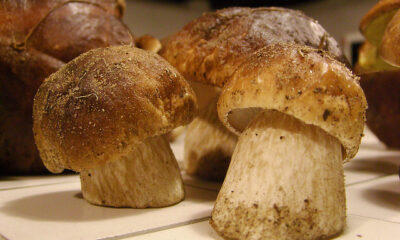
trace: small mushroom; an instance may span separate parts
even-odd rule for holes
[[[358,78],[342,64],[323,51],[297,45],[276,44],[261,49],[252,55],[235,73],[222,90],[218,104],[218,111],[220,119],[227,128],[240,135],[225,179],[212,213],[211,224],[220,235],[227,239],[318,239],[338,233],[345,227],[346,212],[343,162],[352,158],[358,150],[364,125],[366,102],[364,94],[358,83]]]
[[[157,53],[161,48],[162,47],[160,41],[156,38],[150,35],[146,34],[136,39],[136,46],[139,48]]]
[[[98,205],[118,207],[129,207],[138,208],[167,206],[181,201],[184,197],[184,189],[178,165],[168,143],[162,135],[175,127],[188,123],[195,114],[196,106],[195,96],[189,85],[179,73],[157,54],[128,46],[93,49],[75,59],[50,76],[40,87],[34,99],[34,133],[37,146],[46,167],[55,174],[67,169],[80,172],[83,196],[89,202]]]

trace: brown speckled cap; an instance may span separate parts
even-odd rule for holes
[[[140,142],[148,137],[162,134],[180,125],[188,123],[194,116],[197,107],[194,93],[181,75],[163,59],[156,54],[129,46],[119,46],[92,50],[78,57],[50,76],[40,87],[35,97],[34,104],[34,133],[36,143],[46,167],[53,172],[59,172],[65,168],[78,171],[100,165],[111,160],[118,159],[129,151],[132,145]]]
[[[253,54],[234,74],[232,78],[222,90],[218,104],[218,111],[220,119],[229,129],[238,134],[242,132],[254,116],[262,110],[277,110],[297,118],[305,123],[317,126],[338,139],[344,148],[344,159],[351,159],[357,152],[361,139],[364,125],[367,103],[363,92],[359,85],[357,77],[341,63],[337,61],[326,52],[308,47],[290,44],[276,44],[261,49]]]
[[[337,43],[318,22],[308,17],[299,11],[281,8],[227,8],[203,15],[187,24],[181,31],[163,40],[163,47],[159,53],[182,73],[186,79],[222,87],[230,78],[234,72],[252,53],[265,46],[276,43],[295,43],[329,51],[337,59],[347,64],[347,61]]]

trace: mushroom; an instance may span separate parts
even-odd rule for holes
[[[80,172],[83,196],[89,203],[106,206],[142,208],[149,207],[162,207],[177,203],[184,198],[184,189],[178,165],[168,143],[162,135],[177,126],[188,123],[195,114],[196,106],[195,96],[189,85],[179,73],[163,59],[154,53],[129,46],[112,47],[96,49],[83,54],[67,64],[51,76],[40,86],[34,101],[34,138],[45,165],[52,173],[59,173],[65,168]]]
[[[227,128],[240,135],[225,179],[216,201],[210,222],[216,231],[226,239],[318,239],[339,233],[345,227],[346,207],[343,168],[342,163],[354,157],[359,147],[364,126],[366,102],[364,94],[358,83],[358,78],[326,52],[308,47],[291,44],[275,44],[261,49],[253,54],[233,75],[231,79],[222,90],[218,104],[218,113],[221,120]]]
[[[363,18],[360,24],[360,29],[367,41],[360,47],[358,61],[354,71],[361,77],[360,83],[366,95],[368,101],[369,107],[367,111],[367,124],[370,130],[387,146],[393,148],[400,148],[400,141],[399,137],[400,132],[400,128],[398,123],[400,118],[400,103],[399,99],[400,79],[400,57],[399,59],[400,50],[399,46],[400,40],[400,30],[399,26],[400,18],[400,1],[396,0],[387,0],[383,1],[379,1]]]
[[[400,1],[396,0],[383,0],[385,1],[380,1],[369,10],[362,19],[360,23],[360,30],[368,42],[377,48],[380,57],[388,63],[399,68],[400,64],[400,49],[398,46],[400,42],[400,30],[399,26],[400,20]]]
[[[136,46],[139,48],[157,53],[161,48],[162,47],[160,41],[156,38],[150,35],[146,34],[136,39]]]
[[[122,21],[123,13],[126,5],[124,0],[14,0],[0,2],[0,111],[0,174],[12,175],[17,174],[36,174],[47,173],[35,145],[32,130],[32,109],[34,96],[40,84],[52,73],[58,70],[61,66],[83,53],[95,48],[134,43],[133,39],[129,30]]]
[[[297,43],[323,49],[330,52],[339,60],[347,64],[346,60],[337,43],[318,22],[308,17],[301,12],[282,8],[227,8],[215,12],[207,13],[189,23],[179,32],[163,40],[163,47],[159,53],[179,70],[189,82],[197,82],[221,89],[230,80],[236,69],[242,65],[251,54],[265,46],[276,43]],[[200,107],[199,116],[189,125],[185,140],[184,160],[186,172],[208,179],[217,180],[223,179],[237,140],[218,120],[216,114],[216,107],[214,103],[209,103],[204,111]],[[201,100],[208,91],[198,91],[197,96]],[[215,94],[214,101],[219,94]]]
[[[198,116],[188,125],[184,142],[184,168],[187,173],[205,179],[215,181],[223,181],[225,177],[231,158],[237,142],[237,136],[228,130],[226,128],[219,120],[216,106],[219,97],[218,95],[201,111],[200,111]]]

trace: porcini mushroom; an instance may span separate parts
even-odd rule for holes
[[[125,0],[14,0],[12,1],[0,1],[0,123],[0,174],[12,175],[17,174],[34,174],[47,173],[35,145],[32,130],[32,109],[34,96],[39,86],[49,75],[74,58],[85,52],[95,48],[134,43],[133,39],[129,30],[122,21],[125,4]]]
[[[400,22],[400,0],[381,0],[367,12],[360,22],[360,30],[361,32],[369,43],[376,47],[379,53],[379,57],[392,65],[399,67],[400,65],[400,49],[398,46],[400,42],[400,28],[398,27]]]
[[[275,44],[256,51],[234,74],[222,90],[218,104],[218,111],[221,121],[231,130],[240,135],[225,179],[212,213],[211,224],[220,235],[227,239],[317,239],[335,234],[341,231],[345,225],[346,212],[343,169],[342,164],[353,157],[358,150],[364,125],[366,102],[364,94],[358,83],[358,78],[348,69],[325,52],[308,47],[296,45]]]
[[[296,43],[326,50],[332,53],[335,58],[345,63],[348,63],[337,43],[318,22],[308,17],[301,12],[282,8],[227,8],[215,12],[207,13],[189,23],[179,32],[163,40],[163,47],[159,53],[181,72],[185,78],[193,82],[198,82],[220,88],[230,80],[236,69],[242,65],[250,55],[261,48],[274,43]],[[220,180],[224,178],[227,166],[237,140],[217,119],[215,105],[210,103],[207,110],[199,110],[199,118],[195,120],[189,125],[185,140],[185,153],[184,157],[185,169],[188,173],[208,179]],[[197,98],[202,99],[204,94],[200,91]]]
[[[218,118],[217,108],[216,107],[219,95],[218,95],[212,99],[208,106],[199,111],[199,115],[188,125],[184,142],[184,168],[187,173],[204,179],[216,181],[223,181],[230,162],[231,157],[237,142],[237,136],[231,132],[222,124]]]
[[[360,83],[366,95],[368,101],[369,107],[367,111],[367,124],[370,130],[388,147],[400,148],[400,141],[399,137],[400,132],[400,128],[398,123],[400,118],[399,104],[400,74],[400,57],[399,59],[400,51],[399,45],[400,41],[400,30],[399,26],[400,20],[400,0],[387,0],[379,2],[369,10],[360,23],[360,29],[367,41],[360,47],[358,61],[355,69],[357,74],[361,77]]]
[[[196,107],[195,96],[189,85],[179,73],[163,59],[154,53],[128,46],[94,49],[75,59],[50,76],[40,87],[35,97],[34,106],[34,133],[37,146],[46,167],[51,171],[56,173],[68,169],[80,172],[83,197],[91,203],[98,205],[139,208],[168,206],[184,199],[184,191],[179,169],[177,163],[168,143],[161,135],[177,126],[188,123],[195,113]]]

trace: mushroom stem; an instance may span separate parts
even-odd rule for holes
[[[210,220],[211,224],[219,234],[228,239],[318,239],[336,234],[342,230],[345,225],[346,214],[344,180],[341,145],[339,141],[316,126],[306,124],[288,115],[272,110],[259,113],[242,134],[235,149],[227,175],[220,191]]]
[[[112,161],[102,166],[80,172],[83,197],[89,202],[96,205],[119,207],[131,207],[135,208],[158,207],[168,206],[180,202],[184,197],[184,189],[178,165],[167,140],[161,136],[146,139],[144,142],[134,146],[131,152],[126,156],[118,160]]]
[[[200,112],[198,117],[194,119],[192,123],[188,126],[184,143],[184,168],[187,173],[191,175],[195,175],[208,180],[221,181],[223,180],[226,174],[230,161],[233,152],[237,141],[237,136],[232,133],[222,124],[218,118],[217,108],[216,104],[218,99],[218,96],[209,103],[209,105]]]

